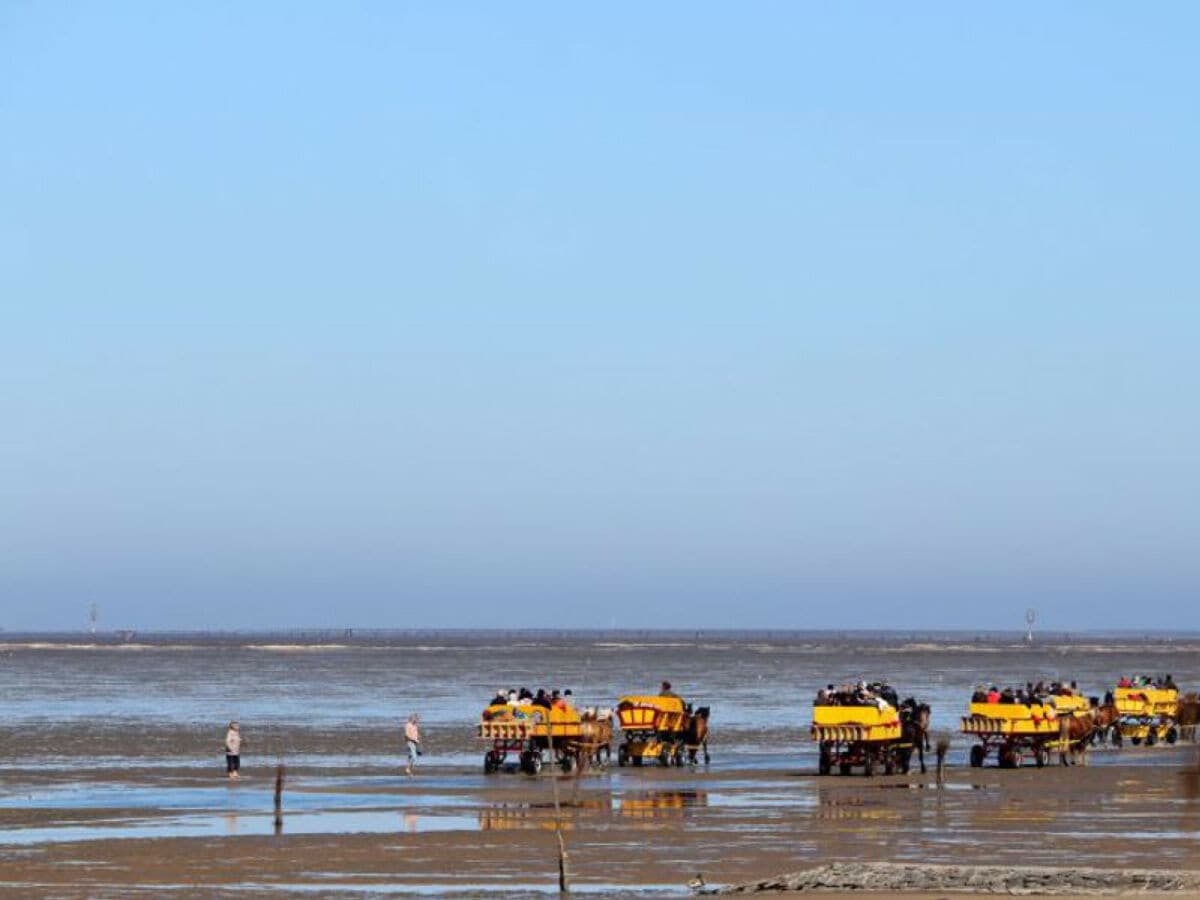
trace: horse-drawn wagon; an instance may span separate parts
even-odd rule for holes
[[[685,761],[695,764],[700,753],[706,765],[710,760],[707,742],[710,711],[708,707],[692,709],[678,696],[644,695],[628,695],[618,699],[616,714],[623,738],[617,752],[618,766],[640,766],[647,761],[656,761],[665,766],[682,766]]]
[[[842,775],[850,774],[855,767],[861,766],[865,775],[872,776],[878,769],[887,774],[908,773],[914,749],[920,754],[921,768],[925,772],[924,754],[929,714],[928,706],[909,699],[897,709],[894,692],[888,690],[887,699],[880,697],[872,700],[856,699],[852,692],[846,692],[844,701],[839,695],[822,692],[813,708],[811,739],[819,744],[818,772],[822,775],[829,775],[836,769]]]
[[[610,718],[591,709],[582,714],[570,705],[546,707],[529,703],[513,705],[495,703],[483,711],[478,727],[478,737],[489,745],[484,757],[484,772],[490,774],[500,770],[513,758],[521,771],[531,775],[538,774],[546,762],[557,765],[565,772],[569,772],[586,762],[598,765],[607,764],[613,727]]]
[[[990,753],[995,751],[1000,768],[1016,768],[1024,758],[1031,758],[1037,767],[1044,767],[1049,761],[1052,750],[1066,751],[1087,740],[1075,732],[1090,730],[1086,718],[1091,715],[1089,699],[1078,694],[1060,694],[1050,696],[1016,699],[1006,698],[1001,701],[972,699],[967,716],[962,718],[961,732],[979,739],[971,748],[969,758],[971,767],[981,767]],[[1070,719],[1079,719],[1080,728],[1062,728]]]
[[[1178,738],[1177,720],[1179,709],[1179,696],[1177,688],[1152,686],[1118,686],[1114,692],[1113,699],[1119,717],[1116,729],[1112,731],[1113,742],[1119,745],[1125,738],[1135,745],[1142,744],[1152,746],[1161,740],[1173,745]]]

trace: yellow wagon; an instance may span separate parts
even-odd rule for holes
[[[1086,714],[1092,709],[1092,701],[1081,694],[1074,693],[1062,695],[1053,695],[1047,698],[1053,705],[1057,716]]]
[[[898,710],[886,703],[867,705],[818,705],[813,707],[811,739],[819,744],[819,774],[828,776],[836,766],[841,775],[850,774],[855,766],[861,766],[867,776],[872,776],[877,768],[882,768],[885,774],[891,774],[898,769],[907,773],[913,750],[912,740],[904,741],[904,731]]]
[[[1119,715],[1118,726],[1113,735],[1114,743],[1119,744],[1126,739],[1135,745],[1143,743],[1150,747],[1161,740],[1173,745],[1178,738],[1177,722],[1179,699],[1177,688],[1142,687],[1118,687],[1114,692],[1114,702]]]
[[[622,731],[623,741],[618,747],[617,758],[619,766],[641,766],[646,761],[656,761],[665,766],[682,766],[686,760],[694,764],[701,753],[706,764],[711,761],[707,746],[709,707],[701,707],[691,712],[681,698],[673,696],[643,695],[628,695],[619,698],[616,709],[617,719]]]
[[[1048,698],[1046,703],[1003,703],[971,702],[968,716],[962,718],[961,732],[979,739],[970,752],[970,766],[981,767],[992,749],[996,751],[999,767],[1013,768],[1019,765],[1022,757],[1031,757],[1039,768],[1049,761],[1051,750],[1059,747],[1060,717],[1072,715],[1077,704],[1065,703],[1061,715],[1054,701],[1071,698]]]
[[[500,770],[511,756],[515,757],[520,769],[528,774],[536,775],[549,760],[568,772],[578,763],[581,747],[585,741],[585,724],[579,712],[572,707],[549,709],[531,704],[516,705],[494,704],[483,710],[478,727],[478,737],[489,744],[484,759],[484,771],[489,774]]]

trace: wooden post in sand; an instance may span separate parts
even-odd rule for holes
[[[285,766],[281,762],[277,766],[274,793],[274,818],[275,834],[281,833],[283,822],[282,799],[283,788],[285,773]]]
[[[562,832],[562,822],[558,780],[557,773],[553,773],[552,782],[555,813],[555,832],[557,841],[558,857],[559,893],[569,893],[569,879],[567,865],[567,853]],[[554,745],[552,731],[552,726],[548,726],[547,733],[552,770],[554,765]]]

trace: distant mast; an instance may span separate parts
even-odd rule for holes
[[[89,630],[92,635],[96,635],[99,615],[98,605],[94,602],[91,602],[89,610]]]
[[[1025,639],[1026,643],[1031,645],[1034,641],[1034,626],[1038,617],[1038,613],[1035,608],[1029,607],[1025,613],[1025,622],[1027,627],[1027,631]]]

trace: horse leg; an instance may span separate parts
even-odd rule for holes
[[[927,749],[922,741],[918,740],[916,743],[921,774],[927,774],[927,769],[925,759],[925,750]]]

